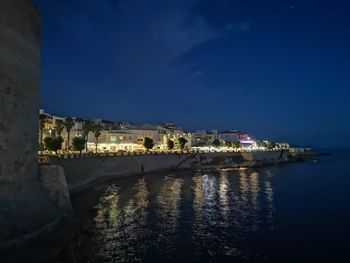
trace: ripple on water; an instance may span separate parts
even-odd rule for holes
[[[271,182],[272,175],[262,171],[256,171],[248,169],[239,170],[225,170],[209,173],[193,172],[180,172],[172,174],[156,174],[143,177],[133,177],[116,180],[112,183],[105,183],[95,189],[98,195],[92,235],[80,241],[82,247],[86,247],[85,256],[91,262],[168,261],[178,261],[184,257],[199,261],[206,260],[224,261],[234,258],[244,261],[260,257],[260,252],[258,248],[252,246],[252,241],[260,231],[271,231],[274,209],[273,190]],[[75,251],[79,254],[77,262],[84,262],[84,254],[80,251]],[[75,199],[82,199],[90,194],[87,192],[76,195]]]

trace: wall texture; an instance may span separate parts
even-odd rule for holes
[[[39,18],[38,12],[32,5],[30,0],[0,0],[0,7],[0,244],[5,240],[23,236],[39,229],[50,222],[56,215],[56,211],[41,188],[38,178],[37,153],[38,115],[40,68],[40,51]]]
[[[55,165],[40,165],[39,178],[42,186],[47,194],[49,199],[53,202],[62,215],[72,215],[73,209],[72,211],[72,206],[70,198],[70,194],[68,190],[68,186],[66,180],[65,173],[63,167]]]
[[[228,153],[183,154],[141,155],[106,157],[85,157],[62,159],[63,158],[52,159],[52,163],[62,166],[64,169],[69,189],[74,192],[88,185],[97,180],[121,176],[125,176],[129,175],[168,169],[189,168],[193,169],[198,168],[217,167],[229,167],[246,164],[250,162],[269,161],[273,161],[277,160],[281,157],[281,150],[274,152],[263,152],[241,153],[234,152]]]

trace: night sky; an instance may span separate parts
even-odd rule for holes
[[[299,145],[313,145],[323,147],[350,147],[350,5],[349,1],[331,0],[290,1],[284,0],[265,1],[233,0],[113,0],[41,0],[42,24],[42,62],[41,107],[50,113],[83,117],[99,118],[137,123],[173,122],[187,129],[237,129],[249,132],[255,137],[289,141]]]

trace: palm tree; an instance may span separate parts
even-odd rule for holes
[[[43,138],[43,133],[47,120],[47,116],[44,114],[40,114],[39,118],[40,122],[40,151],[41,153],[44,147]]]
[[[71,117],[67,117],[69,118],[66,118],[64,122],[63,123],[63,124],[65,127],[67,131],[67,147],[69,153],[70,137],[70,132],[75,123],[73,119]]]
[[[85,141],[85,150],[87,153],[87,148],[88,134],[92,131],[93,131],[94,126],[92,122],[89,120],[85,120],[82,125],[83,137],[84,135]]]
[[[98,141],[98,137],[99,138],[101,134],[102,126],[99,124],[95,124],[93,128],[94,134],[96,141],[95,146],[96,144],[96,150],[95,150],[97,154]]]
[[[64,121],[60,119],[57,119],[56,122],[55,128],[56,132],[56,136],[58,137],[61,137],[62,132],[64,128]]]

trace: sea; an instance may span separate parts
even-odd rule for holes
[[[350,262],[350,150],[329,150],[330,155],[311,157],[303,162],[291,163],[259,168],[221,169],[201,171],[188,170],[153,173],[116,179],[101,183],[72,196],[75,215],[85,226],[81,235],[70,243],[60,257],[59,262],[227,262]]]

